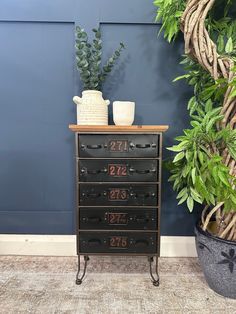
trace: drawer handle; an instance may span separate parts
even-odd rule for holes
[[[145,194],[139,194],[136,196],[140,197],[145,198],[151,197],[155,197],[157,195],[154,193],[147,193]]]
[[[137,172],[135,173],[140,174],[147,174],[151,172],[155,172],[155,168],[154,170],[137,170],[133,168],[130,168],[129,171],[131,173]]]
[[[99,171],[102,173],[107,173],[108,172],[107,168],[105,168]]]
[[[101,221],[101,218],[99,217],[83,217],[83,221],[93,223],[97,223]]]
[[[148,245],[148,241],[146,240],[136,240],[135,243],[135,247],[141,247],[139,248],[143,247],[147,247]]]
[[[143,223],[148,222],[148,218],[144,217],[137,217],[136,220],[138,223]]]
[[[81,174],[85,174],[86,172],[86,168],[83,168],[80,170]]]
[[[90,149],[101,149],[102,147],[103,146],[99,144],[97,145],[93,144],[95,145],[87,145],[87,148]]]
[[[100,193],[96,194],[98,193],[91,193],[87,194],[83,193],[83,196],[87,196],[88,198],[92,197],[90,198],[98,198],[102,195]]]
[[[92,239],[88,240],[89,247],[90,246],[97,246],[101,245],[101,240],[97,239]]]
[[[98,170],[87,170],[87,173],[90,174],[98,174],[102,171]]]
[[[148,193],[143,193],[141,194],[137,194],[137,197],[144,198],[150,197],[150,194]]]
[[[139,174],[146,174],[150,173],[150,170],[136,170],[136,173]]]
[[[136,144],[136,147],[139,148],[143,149],[144,148],[149,148],[152,146],[149,144]]]

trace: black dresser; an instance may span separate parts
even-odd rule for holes
[[[159,286],[158,265],[158,258],[160,254],[160,216],[162,133],[167,130],[168,126],[89,126],[69,125],[70,129],[75,132],[76,162],[76,196],[77,200],[76,211],[76,223],[78,266],[78,270],[75,283],[81,284],[85,274],[89,256],[96,255],[134,255],[147,256],[149,263],[149,270],[152,281],[155,286]],[[80,256],[84,256],[84,269],[80,275]]]

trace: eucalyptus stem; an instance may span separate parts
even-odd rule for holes
[[[101,34],[100,29],[93,29],[94,35],[93,43],[89,43],[87,33],[77,25],[76,30],[76,45],[75,43],[76,52],[77,68],[79,71],[81,80],[83,83],[85,90],[91,89],[92,90],[101,90],[103,82],[107,76],[112,70],[115,64],[115,61],[120,57],[121,51],[125,48],[122,42],[119,47],[112,55],[108,60],[105,66],[101,67],[102,45]]]

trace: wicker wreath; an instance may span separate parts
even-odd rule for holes
[[[210,73],[211,76],[216,80],[223,77],[229,82],[234,78],[235,74],[232,70],[234,63],[229,57],[223,57],[218,54],[216,44],[211,39],[205,25],[205,20],[208,14],[215,2],[215,0],[189,0],[186,5],[186,8],[181,18],[181,30],[184,34],[185,46],[185,53],[196,59],[199,64]],[[209,212],[207,207],[203,212],[202,219],[203,225],[203,229],[206,230],[212,215],[216,213],[217,225],[220,226],[220,230],[218,234],[223,238],[236,241],[236,212],[232,211],[228,213],[223,212],[224,203],[219,203]],[[233,129],[236,124],[236,97],[229,97],[234,87],[229,86],[225,94],[222,110],[221,114],[225,116],[218,126],[220,130],[228,125]],[[223,153],[223,162],[229,167],[231,175],[236,175],[236,162],[226,149]]]

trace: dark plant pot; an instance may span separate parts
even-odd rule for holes
[[[204,232],[198,223],[195,228],[195,235],[196,245],[199,261],[205,276],[205,278],[210,288],[219,294],[224,296],[230,298],[236,299],[236,242],[224,240],[213,236],[207,232]]]

